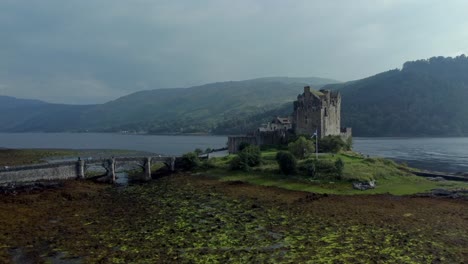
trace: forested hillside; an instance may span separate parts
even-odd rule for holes
[[[222,82],[187,88],[160,89],[138,92],[101,105],[77,106],[41,103],[35,104],[29,101],[11,98],[9,106],[0,104],[0,131],[48,131],[90,131],[113,132],[119,131],[161,133],[211,133],[215,131],[226,133],[231,133],[229,128],[217,129],[219,124],[231,124],[254,115],[267,113],[294,99],[305,84],[311,84],[318,87],[337,81],[320,78],[298,78],[272,77],[241,81]],[[231,127],[232,131],[243,131],[242,127]]]
[[[410,62],[406,62],[401,70],[393,70],[375,75],[371,77],[356,81],[326,86],[327,89],[340,89],[342,94],[342,123],[353,128],[353,134],[362,136],[468,136],[468,109],[467,105],[468,97],[468,58],[463,55],[455,58],[434,57],[427,60],[421,60]]]
[[[188,88],[160,89],[138,92],[101,105],[75,106],[70,105],[50,104],[33,100],[21,100],[9,97],[0,97],[0,131],[103,131],[116,132],[121,131],[159,133],[197,133],[240,134],[252,131],[261,124],[279,115],[289,115],[292,111],[292,102],[307,84],[318,90],[326,83],[325,89],[340,90],[342,95],[342,126],[352,126],[354,136],[468,136],[468,58],[463,55],[455,58],[436,57],[425,60],[406,62],[401,69],[390,70],[361,80],[336,84],[329,84],[337,81],[317,78],[288,78],[276,77],[239,81],[214,83]]]
[[[21,99],[5,96],[0,96],[0,131],[5,132],[18,132],[41,131],[50,132],[73,131],[78,131],[80,128],[83,120],[82,113],[86,110],[94,106],[76,105],[52,104],[36,100]]]
[[[468,136],[468,73],[468,58],[463,55],[455,58],[434,57],[427,60],[422,60],[406,62],[401,70],[397,69],[378,74],[368,78],[350,82],[326,85],[324,89],[340,90],[342,95],[342,126],[352,126],[354,136]],[[253,114],[246,117],[221,122],[214,132],[223,133],[240,133],[254,130],[261,122],[265,122],[277,115],[283,116],[291,114],[293,106],[291,102],[266,112]]]

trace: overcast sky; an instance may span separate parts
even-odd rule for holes
[[[389,69],[400,68],[405,61],[440,56],[454,56],[468,53],[468,1],[464,0],[359,0],[325,0],[321,1],[305,0],[252,0],[248,1],[196,0],[177,1],[135,0],[0,0],[0,94],[57,102],[82,104],[104,102],[139,90],[163,88],[184,87],[218,81],[239,80],[270,76],[309,77],[314,76],[346,81],[366,77]]]

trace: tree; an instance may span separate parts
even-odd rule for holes
[[[196,148],[194,151],[194,153],[198,155],[198,156],[202,154],[203,152],[200,148]]]
[[[336,171],[337,175],[338,178],[341,179],[343,175],[344,163],[342,159],[340,158],[338,158],[335,162]]]
[[[352,136],[351,136],[347,138],[345,146],[345,150],[351,151],[353,146],[353,140]]]
[[[329,135],[319,140],[319,148],[320,152],[325,152],[336,153],[345,148],[346,148],[346,143],[342,140],[340,136],[331,136]]]
[[[249,145],[241,151],[238,154],[231,162],[230,167],[235,170],[238,169],[246,171],[250,170],[252,166],[253,167],[260,165],[262,161],[261,157],[261,153],[259,147],[253,145]]]
[[[241,151],[245,149],[247,147],[251,145],[250,143],[245,142],[241,142],[238,147],[238,150]]]
[[[305,138],[306,137],[300,136],[297,140],[288,144],[288,148],[289,152],[293,154],[296,158],[301,159],[303,159],[314,152],[315,151],[315,147],[312,141]]]
[[[313,177],[319,179],[333,179],[342,180],[343,172],[345,164],[341,158],[336,159],[335,161],[324,159],[320,160],[312,159],[308,159],[303,161],[300,165],[298,169],[304,174],[309,177]]]
[[[281,151],[277,153],[276,158],[277,162],[282,173],[289,175],[295,174],[297,171],[297,161],[296,159],[290,152],[286,151]]]
[[[306,176],[311,177],[315,177],[317,172],[316,166],[317,160],[313,159],[307,159],[301,164],[300,165],[298,169],[306,175]]]
[[[200,161],[197,154],[194,152],[190,152],[183,155],[181,161],[181,167],[185,170],[191,170],[196,168],[200,166]]]

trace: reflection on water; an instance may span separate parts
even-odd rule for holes
[[[126,172],[120,172],[116,173],[116,184],[121,185],[128,185],[129,180],[128,175]]]
[[[424,169],[451,172],[468,172],[468,138],[354,138],[354,150],[370,156],[377,156],[390,158],[400,162],[404,162],[411,166]]]

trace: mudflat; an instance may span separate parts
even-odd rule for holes
[[[185,263],[209,262],[230,263],[288,262],[301,263],[458,263],[468,261],[468,201],[461,199],[383,195],[328,195],[285,190],[280,188],[256,186],[239,181],[223,182],[209,177],[180,174],[157,179],[149,183],[118,187],[79,181],[65,181],[50,188],[25,190],[0,195],[0,263],[37,263],[60,260],[64,263],[166,263],[170,262]]]

